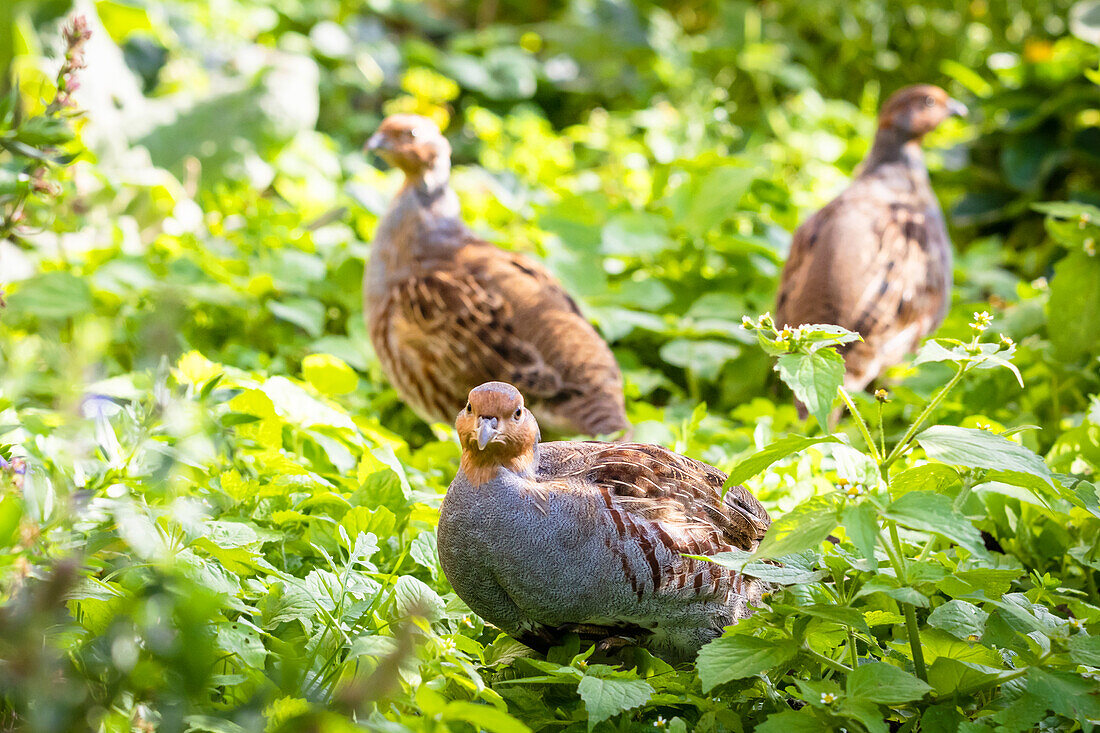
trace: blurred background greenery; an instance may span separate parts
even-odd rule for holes
[[[434,516],[458,455],[445,430],[420,424],[384,382],[363,328],[359,281],[373,228],[399,181],[360,151],[384,114],[415,111],[437,120],[456,148],[454,182],[470,225],[492,242],[543,256],[611,343],[626,375],[630,413],[641,439],[661,442],[723,467],[787,430],[805,431],[740,317],[770,310],[791,230],[843,187],[869,146],[878,103],[905,83],[934,82],[971,106],[972,118],[948,123],[927,141],[929,167],[956,245],[956,291],[943,335],[964,337],[974,310],[991,310],[998,330],[1016,340],[1024,391],[1007,371],[983,373],[943,406],[946,422],[1041,427],[1018,438],[1047,456],[1054,470],[1088,476],[1100,465],[1100,257],[1100,0],[1010,0],[675,2],[620,0],[433,2],[322,0],[125,1],[7,0],[0,8],[0,67],[11,101],[0,126],[0,290],[0,454],[5,460],[0,516],[2,725],[36,731],[111,730],[318,730],[447,726],[510,730],[516,715],[531,727],[585,725],[566,704],[488,687],[472,660],[506,670],[518,650],[486,635],[449,592],[434,559]],[[1075,520],[1039,514],[1017,532],[1018,509],[986,518],[988,528],[1036,574],[1068,572],[1069,552],[1096,563]],[[782,466],[753,487],[780,512],[827,487],[819,473],[835,465],[827,452]],[[885,424],[899,426],[946,375],[946,365],[895,368]],[[65,20],[83,13],[91,31],[73,98],[83,115],[55,109]],[[721,703],[696,695],[692,725],[722,729]]]

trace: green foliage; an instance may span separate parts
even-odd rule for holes
[[[1098,53],[1095,0],[1019,2],[524,3],[432,4],[304,0],[154,3],[98,1],[76,90],[73,36],[61,32],[67,1],[0,6],[0,65],[9,70],[0,121],[0,415],[0,727],[36,731],[635,730],[1089,730],[1100,716],[1096,679],[1100,665],[1100,498],[1100,383]],[[776,520],[758,551],[712,558],[773,585],[762,609],[704,648],[696,663],[675,668],[637,648],[605,660],[572,637],[543,658],[484,624],[454,594],[440,570],[434,532],[441,496],[458,467],[451,428],[420,424],[384,381],[363,327],[360,285],[367,242],[400,176],[371,167],[360,147],[384,113],[425,113],[444,125],[457,153],[454,179],[468,222],[491,240],[544,257],[611,343],[623,368],[635,434],[719,466],[758,495]],[[840,188],[866,151],[878,103],[899,85],[920,80],[944,84],[976,112],[928,138],[928,162],[959,252],[951,313],[913,361],[888,372],[875,396],[846,394],[836,347],[855,335],[825,326],[777,331],[767,316],[792,229]],[[816,419],[799,421],[792,392]]]

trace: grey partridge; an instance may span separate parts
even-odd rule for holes
[[[385,119],[366,147],[405,173],[404,184],[377,227],[364,280],[365,311],[371,341],[387,378],[413,410],[428,421],[447,421],[461,408],[470,389],[488,380],[506,380],[522,387],[543,424],[558,433],[597,435],[628,429],[620,370],[609,348],[555,278],[541,264],[521,255],[500,249],[473,234],[462,221],[458,198],[449,185],[451,146],[433,121],[416,115],[394,115]]]
[[[525,644],[543,651],[571,631],[610,647],[633,642],[673,662],[691,659],[703,644],[719,635],[724,627],[750,615],[767,587],[761,581],[686,555],[708,556],[733,549],[755,550],[771,521],[766,510],[744,487],[736,486],[721,494],[726,475],[708,465],[651,444],[568,441],[541,443],[538,425],[515,386],[494,381],[473,389],[455,421],[462,449],[459,471],[442,503],[437,546],[443,570],[455,591],[473,611]]]
[[[942,322],[950,303],[952,254],[942,212],[932,189],[921,149],[921,139],[951,115],[966,115],[967,109],[937,86],[919,85],[901,89],[889,98],[880,113],[877,133],[870,151],[850,186],[807,220],[794,233],[789,257],[783,270],[776,308],[776,324],[794,327],[803,324],[835,324],[860,334],[864,340],[845,346],[845,388],[860,392],[887,367],[899,362]]]

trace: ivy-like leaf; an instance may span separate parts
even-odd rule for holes
[[[588,714],[588,728],[590,732],[596,724],[622,712],[645,704],[655,691],[649,684],[641,680],[633,679],[603,678],[589,675],[585,675],[578,685],[578,692],[585,704]]]
[[[843,359],[835,349],[826,348],[807,354],[803,353],[787,354],[778,358],[776,368],[781,378],[816,419],[823,430],[828,430],[828,414],[843,380],[845,368]]]
[[[714,640],[702,648],[697,659],[697,670],[705,693],[723,683],[760,674],[792,658],[799,650],[794,640],[768,639],[738,635],[733,635]]]

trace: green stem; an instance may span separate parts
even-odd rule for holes
[[[856,646],[855,634],[849,626],[847,629],[849,660],[852,668],[854,669],[858,667],[858,656]]]
[[[873,439],[870,434],[868,427],[863,417],[854,404],[850,396],[843,386],[838,386],[838,393],[849,411],[855,420],[857,426],[876,464],[882,464],[882,457]]]
[[[899,458],[925,422],[953,388],[958,384],[968,369],[968,365],[962,365],[952,378],[929,403],[917,419],[911,426],[900,441],[881,464],[881,468],[884,472],[891,464]]]
[[[842,663],[813,650],[807,646],[803,646],[804,651],[810,655],[813,659],[835,671],[847,674],[852,672],[854,668],[850,668]]]
[[[917,676],[923,681],[927,681],[927,671],[923,654],[919,633],[918,623],[916,617],[915,607],[911,604],[907,603],[902,603],[904,610],[910,645],[913,656],[913,662]]]

